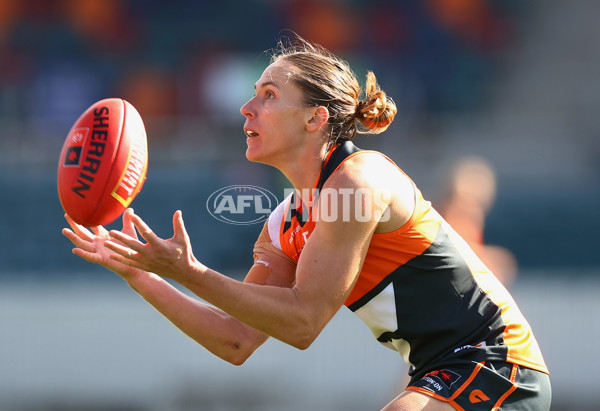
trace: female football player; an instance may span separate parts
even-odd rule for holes
[[[374,73],[367,74],[364,93],[347,63],[321,47],[297,38],[291,45],[282,44],[255,85],[255,94],[241,109],[247,146],[246,156],[250,161],[268,164],[280,170],[296,189],[270,215],[254,247],[254,264],[242,282],[216,272],[200,262],[193,253],[180,210],[173,215],[174,237],[162,240],[130,209],[123,216],[123,230],[108,232],[100,226],[90,231],[67,218],[72,229],[62,231],[75,245],[74,253],[89,261],[103,265],[123,277],[131,287],[183,331],[215,355],[234,364],[241,364],[270,336],[303,350],[310,346],[341,306],[345,305],[368,325],[377,341],[400,354],[410,365],[410,383],[384,410],[499,410],[549,409],[551,391],[547,368],[533,333],[508,291],[425,199],[413,182],[398,166],[381,153],[357,148],[352,142],[358,133],[382,133],[393,120],[397,110],[393,101],[378,85]],[[186,287],[207,303],[188,297],[165,281],[164,276]]]

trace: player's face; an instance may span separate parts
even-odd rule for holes
[[[294,150],[300,150],[305,140],[305,122],[312,116],[311,109],[303,103],[303,91],[288,77],[292,66],[287,62],[280,60],[267,67],[255,85],[255,95],[239,110],[246,118],[244,128],[247,138],[247,146],[246,157],[252,161],[256,161],[272,165],[276,167],[294,159]]]

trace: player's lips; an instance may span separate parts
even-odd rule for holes
[[[244,131],[247,136],[248,137],[250,138],[257,137],[259,134],[254,131],[250,129],[244,128]]]

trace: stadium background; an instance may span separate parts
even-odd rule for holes
[[[400,107],[397,119],[385,135],[359,138],[357,145],[386,151],[434,202],[440,197],[449,165],[464,155],[484,156],[495,169],[498,185],[497,199],[486,221],[485,241],[511,249],[519,264],[518,276],[510,287],[537,334],[553,374],[554,409],[591,409],[597,400],[599,358],[594,347],[599,338],[600,290],[598,254],[600,183],[599,138],[600,80],[600,30],[596,23],[600,4],[592,0],[373,0],[262,0],[225,2],[121,0],[0,0],[0,410],[230,410],[377,409],[398,391],[406,369],[399,358],[374,343],[367,329],[343,309],[309,351],[302,353],[271,340],[242,368],[231,367],[192,343],[110,273],[75,259],[59,230],[65,225],[55,189],[56,160],[66,133],[79,114],[97,99],[118,96],[133,102],[145,120],[149,139],[150,163],[147,183],[133,206],[162,236],[169,236],[172,212],[182,208],[197,256],[206,264],[238,278],[251,261],[251,247],[260,227],[227,225],[210,217],[204,204],[213,191],[231,184],[255,184],[281,196],[287,183],[271,168],[246,162],[240,107],[252,94],[254,82],[268,63],[268,51],[288,28],[348,59],[361,80],[369,69]]]

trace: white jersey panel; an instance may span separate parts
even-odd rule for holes
[[[287,207],[291,200],[292,194],[291,194],[283,200],[271,213],[268,219],[268,232],[271,239],[272,243],[277,249],[282,250],[280,236],[281,226],[283,223],[284,214]]]
[[[375,297],[374,297],[366,304],[353,312],[369,327],[375,338],[379,338],[383,333],[398,329],[395,294],[393,282],[391,283]],[[394,339],[389,342],[382,342],[383,345],[400,353],[400,354],[409,365],[410,346],[408,342],[402,339]]]

